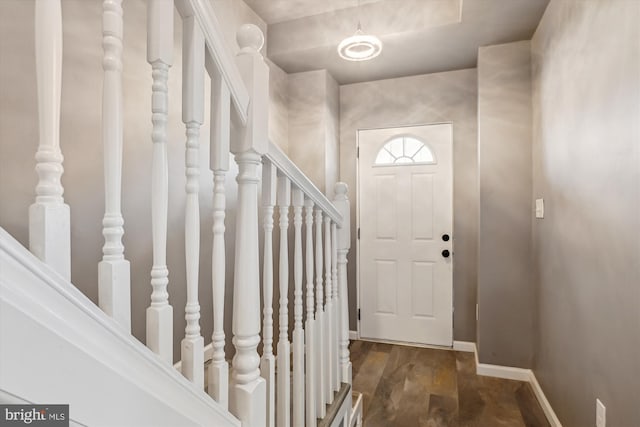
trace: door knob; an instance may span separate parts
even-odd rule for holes
[[[443,234],[442,236],[442,240],[446,242],[450,240],[450,236],[447,234]]]
[[[445,249],[445,250],[441,251],[443,252],[441,253],[444,258],[448,258],[450,255],[450,251]]]

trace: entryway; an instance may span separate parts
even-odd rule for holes
[[[363,130],[358,131],[359,155],[358,171],[359,187],[359,285],[361,317],[360,326],[360,337],[364,338],[444,346],[452,346],[452,226],[453,222],[452,191],[452,124],[446,123],[411,127]]]

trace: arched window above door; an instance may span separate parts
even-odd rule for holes
[[[411,136],[400,136],[392,139],[385,144],[379,151],[375,160],[375,165],[381,166],[390,165],[428,164],[435,164],[436,160],[432,151],[423,141]]]

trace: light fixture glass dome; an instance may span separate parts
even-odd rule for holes
[[[364,34],[361,28],[360,24],[358,24],[358,29],[354,35],[343,40],[338,46],[338,52],[341,58],[351,61],[363,61],[372,59],[376,57],[381,53],[383,45],[380,39],[376,36]]]

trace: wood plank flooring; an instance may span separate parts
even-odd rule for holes
[[[358,341],[352,341],[350,347],[353,370],[353,391],[363,393],[364,427],[550,427],[528,383],[481,376],[476,375],[474,354],[470,353]]]

